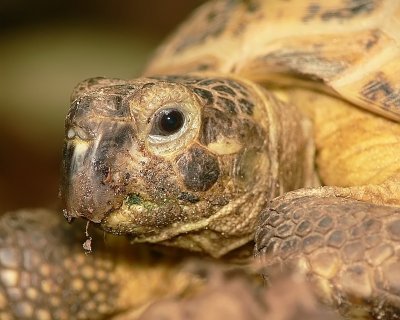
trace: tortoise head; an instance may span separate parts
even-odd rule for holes
[[[237,80],[214,77],[167,76],[126,81],[97,78],[88,80],[80,84],[73,93],[72,105],[66,120],[66,135],[64,149],[62,195],[68,218],[83,217],[112,233],[131,235],[135,242],[160,242],[219,255],[248,241],[252,235],[257,214],[244,206],[251,202],[255,212],[267,199],[276,194],[276,175],[270,165],[276,151],[268,150],[276,143],[269,133],[269,117],[260,94],[250,85]],[[237,227],[232,227],[232,223],[238,223]]]

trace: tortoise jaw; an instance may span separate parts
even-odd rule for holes
[[[97,123],[99,130],[95,137],[87,140],[83,140],[76,137],[65,140],[62,165],[63,177],[61,188],[61,195],[67,218],[82,217],[94,223],[99,223],[112,211],[120,207],[126,195],[129,176],[129,165],[130,157],[129,150],[132,146],[133,132],[129,123],[122,121],[103,120]]]
[[[88,142],[67,141],[64,148],[63,171],[63,180],[61,186],[61,196],[65,210],[65,215],[68,219],[82,217],[87,219],[95,223],[99,223],[107,214],[112,208],[108,203],[106,194],[110,191],[105,187],[107,186],[96,183],[97,178],[94,170],[90,170],[90,160],[93,149],[94,141]]]
[[[150,236],[154,236],[164,229],[176,224],[181,224],[183,219],[182,208],[179,202],[174,198],[155,199],[144,194],[135,193],[133,194],[128,194],[122,202],[122,205],[118,208],[109,212],[105,218],[101,221],[100,226],[105,231],[116,234],[122,234],[129,235],[133,240],[143,238]]]

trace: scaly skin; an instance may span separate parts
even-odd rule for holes
[[[400,282],[400,208],[374,205],[368,203],[333,197],[314,197],[297,195],[288,202],[284,197],[275,199],[270,207],[261,213],[261,223],[256,232],[256,253],[264,262],[266,276],[278,267],[289,266],[302,274],[308,274],[316,292],[325,303],[337,306],[341,312],[351,318],[364,319],[400,319],[400,298],[399,294]]]
[[[1,216],[0,233],[0,320],[16,319],[21,320],[36,319],[40,320],[59,319],[108,319],[132,309],[138,310],[161,297],[171,296],[199,286],[199,280],[183,270],[178,257],[161,259],[159,255],[154,256],[146,249],[129,246],[124,239],[118,239],[110,235],[106,236],[98,230],[90,228],[89,233],[92,239],[93,253],[87,255],[81,246],[85,238],[85,226],[79,223],[72,226],[66,223],[64,218],[55,212],[46,210],[23,210],[5,214]]]

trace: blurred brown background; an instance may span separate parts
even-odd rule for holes
[[[89,0],[85,1],[71,0],[52,1],[48,0],[0,0],[0,183],[0,212],[24,207],[47,206],[56,206],[59,180],[59,167],[63,136],[63,121],[69,105],[69,95],[75,84],[84,79],[95,76],[130,78],[138,75],[155,46],[182,20],[196,7],[204,1],[198,0],[140,1],[126,0],[104,1]]]

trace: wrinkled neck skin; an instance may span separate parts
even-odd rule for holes
[[[152,77],[126,81],[117,79],[90,79],[78,85],[73,94],[72,106],[66,121],[66,138],[64,151],[62,195],[68,218],[82,217],[94,222],[107,232],[129,235],[133,242],[145,242],[158,243],[207,253],[217,258],[251,241],[260,210],[271,199],[287,191],[311,185],[313,180],[313,150],[310,125],[294,107],[285,104],[256,84],[236,78],[211,74],[191,74],[183,76]],[[177,110],[183,117],[183,124],[177,132],[169,133],[161,132],[157,126],[166,110]]]

